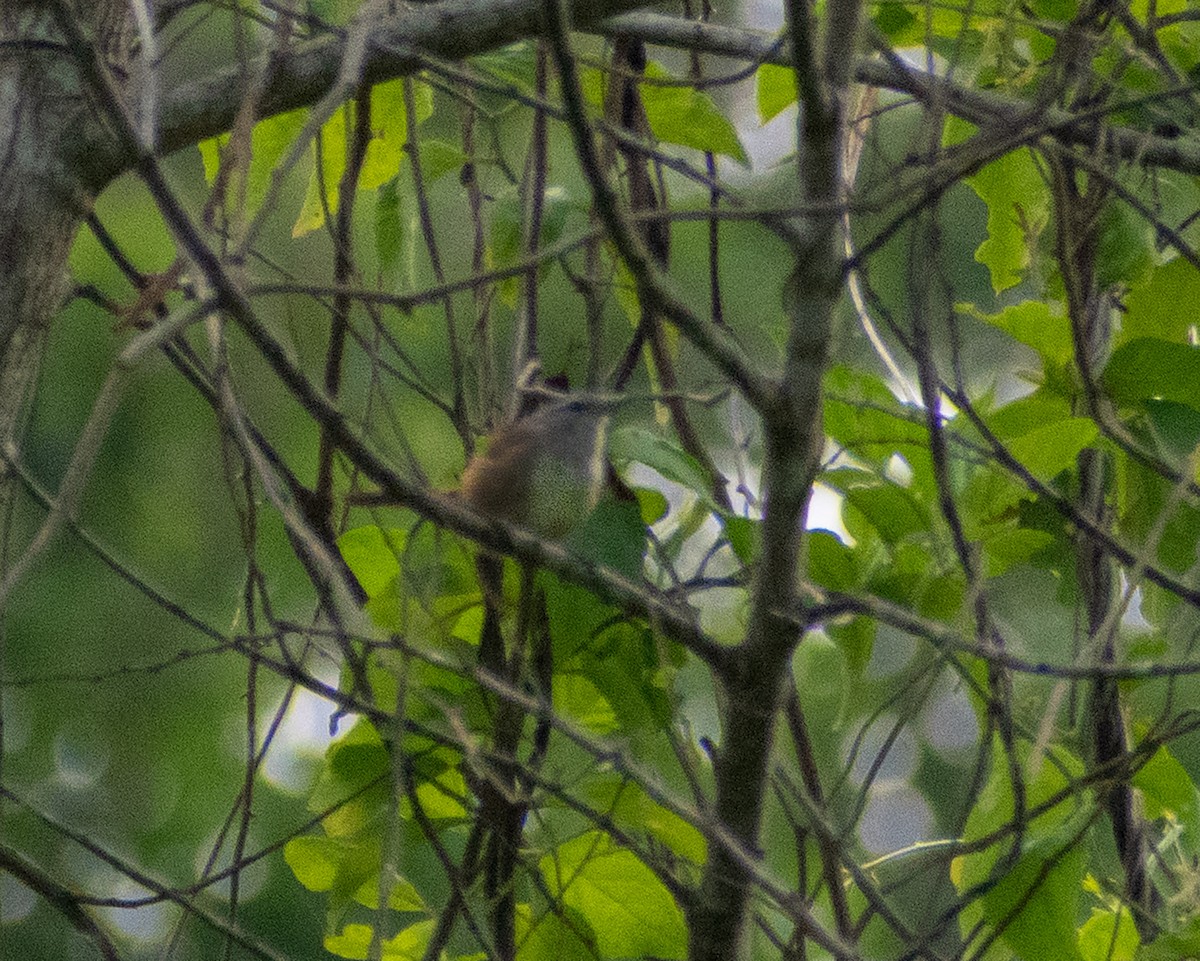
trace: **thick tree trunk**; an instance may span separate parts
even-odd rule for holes
[[[46,3],[0,3],[0,180],[0,443],[8,452],[17,449],[23,417],[36,381],[49,323],[68,292],[67,256],[80,223],[94,199],[93,191],[63,162],[61,145],[70,129],[91,108],[81,93],[73,55],[58,41],[54,18]],[[77,9],[95,35],[117,77],[125,76],[129,55],[128,4],[122,0],[78,0]]]

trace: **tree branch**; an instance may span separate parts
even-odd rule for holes
[[[1059,108],[1035,109],[1030,103],[982,90],[972,89],[910,67],[893,57],[885,60],[861,58],[854,66],[853,79],[860,83],[908,94],[924,104],[936,104],[948,113],[979,125],[1023,126],[1032,122],[1051,128],[1061,142],[1091,146],[1095,139],[1094,120],[1083,122],[1075,114]],[[779,43],[777,35],[740,28],[701,23],[659,14],[640,12],[611,17],[596,26],[604,36],[633,35],[648,43],[786,66],[792,65],[789,45]],[[1107,126],[1116,156],[1151,167],[1161,167],[1200,175],[1200,144],[1185,138],[1168,138],[1130,127]],[[1126,105],[1115,101],[1110,106],[1114,112]]]
[[[422,68],[423,53],[458,60],[523,39],[544,35],[545,24],[540,0],[445,0],[441,3],[406,6],[402,14],[381,18],[373,28],[363,64],[363,81],[373,84],[413,73]],[[269,53],[250,64],[221,69],[208,76],[163,93],[157,141],[165,154],[230,129],[240,104],[244,76],[262,75]],[[348,40],[330,35],[294,47],[288,54],[276,57],[260,102],[260,119],[316,103],[336,82]],[[136,155],[124,145],[111,139],[99,119],[90,117],[80,124],[74,143],[67,149],[90,183],[99,188],[136,164]],[[574,22],[583,27],[593,26],[606,17],[644,5],[644,0],[572,0]]]

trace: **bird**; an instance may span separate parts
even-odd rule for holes
[[[461,502],[487,517],[517,525],[547,540],[562,540],[598,503],[608,478],[606,451],[607,427],[614,401],[587,394],[555,394],[545,390],[527,395],[525,411],[491,433],[468,462],[458,489],[441,492],[446,497]],[[386,507],[398,502],[384,491],[359,491],[348,497],[351,506]]]
[[[463,473],[459,496],[469,506],[487,516],[518,525],[544,538],[555,540],[565,537],[597,505],[603,490],[606,473],[605,443],[611,403],[584,395],[568,395],[562,398],[546,398],[533,410],[497,429],[488,439],[483,449],[472,457]]]

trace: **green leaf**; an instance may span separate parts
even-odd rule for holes
[[[1090,811],[1090,792],[1072,793],[1064,790],[1072,779],[1082,777],[1083,767],[1078,758],[1061,748],[1046,749],[1033,771],[1029,770],[1033,746],[1023,745],[1016,750],[1025,781],[1027,809],[1037,807],[1051,798],[1062,796],[1061,800],[1038,817],[1027,828],[1030,838],[1045,837],[1054,833],[1080,810]],[[988,779],[969,815],[963,837],[965,844],[977,840],[1003,828],[1013,817],[1014,807],[1008,754],[997,738],[993,743],[991,766]],[[986,880],[999,856],[998,846],[993,846],[957,859],[955,883],[961,892]]]
[[[400,206],[398,183],[398,178],[393,178],[380,188],[377,200],[375,221],[376,231],[376,245],[380,268],[385,277],[394,278],[398,265],[403,239],[403,224]]]
[[[407,531],[402,529],[383,529],[374,525],[355,528],[347,531],[338,538],[337,545],[344,559],[366,593],[372,597],[382,592],[393,584],[400,573],[399,559],[407,541]]]
[[[640,88],[647,118],[654,135],[660,141],[727,156],[748,167],[749,159],[732,124],[717,108],[710,96],[689,86],[661,86],[645,82]],[[670,80],[675,79],[659,64],[652,61],[647,64],[645,75],[648,79]]]
[[[1158,749],[1148,762],[1134,774],[1131,783],[1143,793],[1145,799],[1146,817],[1152,819],[1170,816],[1184,825],[1193,845],[1200,846],[1200,802],[1197,795],[1197,787],[1184,767],[1164,745]]]
[[[771,64],[762,64],[756,72],[757,105],[760,123],[766,124],[785,109],[797,100],[797,90],[794,71],[789,68]]]
[[[1006,440],[1022,436],[1046,424],[1066,420],[1071,416],[1071,406],[1065,398],[1046,389],[1042,389],[1015,400],[986,415],[986,419],[989,429],[1001,439]]]
[[[1140,544],[1157,526],[1170,496],[1171,484],[1148,467],[1130,459],[1123,464],[1125,480],[1122,485],[1125,492],[1125,503],[1120,516],[1121,534]],[[1159,541],[1157,559],[1161,565],[1173,571],[1181,572],[1195,565],[1197,544],[1200,539],[1200,511],[1187,503],[1174,505]]]
[[[523,41],[470,58],[472,66],[490,75],[496,79],[527,92],[533,90],[536,76],[536,59],[533,44]]]
[[[856,617],[845,623],[835,623],[827,626],[826,632],[838,645],[845,655],[847,663],[853,676],[861,678],[871,658],[878,624],[873,618],[863,617]]]
[[[457,145],[445,140],[433,138],[422,138],[420,142],[421,169],[427,183],[431,183],[448,173],[459,170],[467,163],[468,157]]]
[[[1051,309],[1050,305],[1041,301],[1027,301],[1005,308],[995,314],[989,314],[970,304],[958,304],[956,310],[995,326],[1019,342],[1029,346],[1047,361],[1060,364],[1068,360],[1073,354],[1073,344],[1069,321],[1060,311]]]
[[[1154,438],[1159,449],[1168,461],[1177,464],[1182,464],[1195,452],[1200,443],[1200,412],[1195,407],[1170,401],[1149,399],[1145,403]]]
[[[850,686],[847,659],[841,647],[829,637],[820,633],[810,632],[797,647],[793,660],[793,670],[798,690],[802,692],[803,709],[811,727],[826,730],[835,730],[840,720],[845,699]]]
[[[639,487],[634,489],[634,493],[639,505],[643,524],[649,526],[656,523],[667,515],[669,507],[669,503],[666,496],[656,489]]]
[[[310,811],[318,812],[341,805],[321,822],[329,836],[350,836],[361,830],[370,820],[380,801],[386,799],[389,786],[383,778],[391,768],[390,755],[370,721],[359,719],[350,730],[327,748],[322,768],[308,803]],[[373,782],[375,787],[349,804],[345,804],[346,799],[367,789]]]
[[[975,259],[989,269],[994,292],[999,293],[1019,283],[1022,271],[1030,265],[1030,250],[1049,220],[1049,192],[1029,150],[1023,147],[1008,153],[986,165],[966,180],[988,209],[988,237],[976,250]],[[966,122],[952,119],[946,124],[946,141],[951,144],[963,141],[974,128]]]
[[[919,28],[920,22],[914,14],[908,10],[904,3],[893,0],[882,0],[877,6],[873,19],[876,27],[893,42],[893,46],[906,46],[919,39],[915,28]]]
[[[968,593],[964,577],[960,572],[950,572],[931,578],[920,598],[918,613],[927,618],[949,622],[960,612],[964,598]]]
[[[573,720],[592,732],[601,735],[607,735],[620,730],[620,722],[610,703],[603,696],[592,681],[582,675],[556,673],[553,686],[553,702],[555,713]]]
[[[315,836],[295,837],[284,846],[284,859],[298,880],[307,890],[322,892],[330,890],[334,885],[342,858],[341,845],[330,838]]]
[[[1000,937],[1025,961],[1070,961],[1081,959],[1075,925],[1085,867],[1085,856],[1081,845],[1066,838],[1052,836],[1039,839],[1026,846],[1015,864],[1006,868],[998,883],[983,896],[984,916],[994,926],[1004,925]]]
[[[458,821],[468,816],[468,812],[464,804],[469,789],[466,780],[459,766],[447,766],[432,777],[425,777],[417,786],[416,791],[417,797],[423,811],[431,821]],[[403,805],[406,816],[411,814],[411,807],[406,800]]]
[[[403,92],[403,80],[394,80],[375,86],[372,90],[371,101],[371,136],[364,156],[358,184],[360,189],[374,189],[397,179],[404,155],[403,148],[407,140],[407,123]],[[357,110],[357,104],[352,102],[350,114],[352,123]]]
[[[313,146],[314,168],[309,180],[302,208],[293,227],[292,237],[302,237],[325,224],[326,209],[331,217],[338,210],[340,186],[348,158],[348,131],[354,129],[357,104],[349,100],[331,116],[318,134],[320,145],[320,170],[316,169],[317,147]],[[371,94],[371,133],[357,186],[361,189],[376,189],[397,176],[407,140],[407,118],[403,94],[403,79],[377,84]],[[432,114],[432,93],[429,86],[417,83],[414,88],[418,124]]]
[[[614,773],[605,775],[587,788],[588,799],[594,809],[609,812],[615,823],[637,836],[648,836],[662,842],[676,855],[698,865],[705,864],[707,856],[707,846],[703,833],[693,825],[653,800],[642,787],[620,775]]]
[[[381,961],[420,961],[437,923],[435,919],[418,922],[404,929],[393,938],[382,941]],[[363,924],[348,924],[339,934],[326,936],[324,944],[326,950],[340,957],[361,961],[367,958],[373,930],[371,926]]]
[[[709,480],[706,473],[692,456],[660,434],[643,427],[623,427],[613,432],[609,440],[609,456],[620,473],[631,463],[640,463],[652,468],[665,478],[681,485],[694,493],[707,503],[711,500]]]
[[[411,882],[403,878],[397,878],[394,882],[388,898],[388,906],[391,910],[407,913],[428,913],[429,907]],[[368,877],[355,891],[353,896],[356,903],[371,909],[377,909],[379,898],[379,882],[382,869],[382,862],[379,849],[376,845],[376,859],[375,868]]]
[[[297,109],[265,119],[255,124],[251,133],[251,154],[248,169],[244,171],[245,204],[244,215],[249,219],[257,212],[270,186],[274,170],[303,128],[308,116],[308,109]],[[231,136],[227,133],[200,142],[199,146],[207,182],[211,185],[215,182],[220,166],[231,161],[228,152]],[[239,200],[242,184],[235,175],[229,183],[226,194],[227,202],[236,204]]]
[[[548,618],[554,643],[555,663],[565,663],[588,645],[594,635],[615,613],[614,609],[604,604],[590,591],[576,585],[565,583],[555,576],[543,571],[538,574],[539,582],[545,592]]]
[[[1180,305],[1200,303],[1200,271],[1180,257],[1160,266],[1152,272],[1146,281],[1134,287],[1125,300],[1126,311],[1122,316],[1120,332],[1117,336],[1122,343],[1144,338],[1150,338],[1184,344],[1190,328],[1196,320],[1188,311],[1180,309]]]
[[[229,140],[229,134],[225,134],[200,141],[197,146],[201,156],[205,179],[210,186],[215,182],[220,166],[220,150]]]
[[[589,831],[565,843],[541,859],[539,866],[551,896],[560,899],[587,921],[595,935],[601,956],[627,958],[651,955],[669,959],[682,959],[686,956],[687,932],[682,912],[667,889],[652,871],[630,851],[620,848],[605,832]]]
[[[590,561],[613,568],[633,580],[641,576],[646,548],[646,530],[638,503],[605,498],[566,538],[567,546]]]
[[[726,537],[732,549],[742,563],[749,563],[756,554],[761,538],[761,521],[755,520],[721,511],[721,520]]]
[[[1077,417],[1067,419],[1038,428],[1005,444],[1009,451],[1038,480],[1047,482],[1060,472],[1074,466],[1079,452],[1093,442],[1099,436],[1099,429],[1095,422],[1088,418]]]
[[[928,514],[914,499],[910,491],[893,484],[878,484],[880,485],[855,487],[844,492],[847,503],[857,509],[878,532],[886,543],[894,544],[909,535],[925,530],[929,522]]]
[[[1195,405],[1200,397],[1200,351],[1188,345],[1172,343],[1154,338],[1139,338],[1123,345],[1114,352],[1103,374],[1103,383],[1114,399],[1123,404],[1136,404],[1147,399],[1173,401],[1183,404]]]
[[[363,0],[309,0],[311,13],[322,20],[341,25],[347,24]]]
[[[1014,510],[1021,501],[1029,495],[1025,486],[1008,474],[995,469],[986,469],[977,472],[969,478],[959,500],[960,512],[968,538],[972,540],[986,540],[996,534],[996,525],[1007,525],[1014,515]]]
[[[1105,206],[1100,218],[1096,256],[1096,283],[1100,289],[1105,290],[1121,284],[1134,284],[1144,280],[1153,269],[1155,230],[1142,214],[1123,203],[1111,202]]]
[[[995,577],[1004,573],[1017,564],[1026,562],[1048,546],[1054,540],[1048,533],[1021,528],[1008,528],[984,540],[987,577]]]
[[[1036,14],[1049,20],[1054,20],[1065,23],[1074,17],[1077,9],[1077,0],[1032,0],[1031,7]]]
[[[1136,961],[1191,961],[1200,956],[1200,918],[1192,918],[1180,931],[1160,934],[1151,944],[1141,946],[1136,955]]]
[[[858,555],[831,532],[815,528],[808,533],[808,576],[817,584],[831,590],[847,592],[861,586],[861,574],[858,567]]]
[[[499,196],[493,204],[489,246],[487,251],[489,266],[500,267],[514,263],[523,257],[525,213],[515,191],[507,191]],[[544,193],[539,247],[552,246],[562,236],[572,205],[565,189],[559,186],[550,186]],[[501,295],[507,305],[515,306],[519,282],[518,278],[509,278],[501,283]],[[539,276],[545,276],[554,266],[554,260],[547,260],[540,267]]]
[[[338,207],[341,177],[346,164],[347,117],[353,115],[354,105],[347,102],[321,128],[311,149],[313,165],[301,210],[292,229],[292,238],[299,238],[321,227],[325,223],[327,207],[329,216],[335,215]]]
[[[827,398],[824,407],[826,433],[855,457],[875,466],[881,471],[888,460],[898,451],[906,455],[927,448],[928,438],[924,425],[913,420],[911,410],[902,406],[879,377],[835,366],[826,375]],[[832,476],[827,471],[822,477]]]
[[[554,910],[548,910],[539,918],[534,920],[530,906],[523,903],[517,905],[516,925],[517,943],[517,961],[595,961],[597,955],[594,938],[586,919],[569,907],[556,906]]]
[[[336,912],[343,910],[353,901],[364,903],[358,894],[364,891],[377,891],[381,860],[380,840],[376,834],[358,840],[313,836],[295,837],[284,846],[284,859],[300,883],[310,891],[329,893],[330,909]]]
[[[1023,961],[1067,961],[1080,958],[1075,929],[1077,909],[1086,867],[1085,842],[1076,842],[1081,818],[1089,818],[1094,802],[1090,792],[1064,790],[1084,772],[1080,761],[1061,748],[1050,747],[1040,750],[1024,744],[1017,747],[1017,759],[1025,786],[1025,810],[1036,808],[1053,798],[1062,798],[1026,825],[1025,842],[1014,864],[1004,866],[998,877],[992,877],[1002,850],[1007,852],[1008,838],[954,860],[950,876],[961,894],[989,881],[993,883],[979,901],[969,903],[960,915],[960,928],[970,934],[981,921],[993,928],[1003,925],[1001,937]],[[968,817],[962,840],[967,844],[1002,830],[1013,819],[1014,807],[1009,755],[997,736],[993,742],[989,777]]]
[[[402,162],[407,141],[407,117],[404,99],[404,79],[399,79],[375,85],[371,92],[371,134],[359,179],[359,189],[372,190],[396,178]],[[433,111],[432,89],[426,84],[414,82],[413,96],[418,126],[431,116]],[[424,160],[426,143],[422,140],[422,157]]]
[[[627,733],[653,732],[656,738],[672,715],[672,702],[668,692],[671,676],[669,666],[662,663],[662,651],[650,630],[627,624],[615,624],[594,634],[591,644],[574,651],[574,666],[593,683],[615,712],[621,729]],[[560,646],[557,635],[555,641],[556,663],[563,663],[558,657]],[[612,618],[613,610],[608,608],[608,621]]]
[[[1122,906],[1117,913],[1107,910],[1093,909],[1091,916],[1079,930],[1078,941],[1080,953],[1085,961],[1132,961],[1141,943],[1133,918],[1128,909]]]

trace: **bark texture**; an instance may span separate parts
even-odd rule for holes
[[[49,324],[68,292],[67,256],[79,226],[94,200],[95,187],[80,180],[77,172],[63,161],[65,144],[77,124],[93,110],[81,91],[73,56],[59,41],[52,12],[45,3],[0,5],[0,153],[0,442],[9,450],[14,449],[38,373]],[[75,3],[76,12],[90,28],[115,78],[126,77],[132,41],[125,0],[98,0]]]

